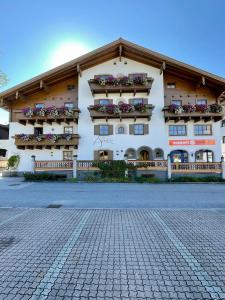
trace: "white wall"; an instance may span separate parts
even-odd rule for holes
[[[79,106],[81,113],[79,119],[78,131],[81,137],[78,152],[78,160],[92,160],[94,150],[109,149],[114,151],[114,159],[123,159],[126,149],[131,148],[138,148],[142,146],[147,146],[153,149],[158,147],[163,148],[166,154],[168,151],[166,125],[164,121],[162,109],[164,105],[163,75],[160,75],[160,70],[131,60],[122,58],[121,62],[117,59],[111,60],[84,71],[82,73],[82,77],[79,77],[79,88],[78,92]],[[111,74],[115,76],[119,74],[127,75],[130,73],[147,73],[149,77],[153,77],[154,81],[149,95],[139,93],[135,96],[138,98],[144,98],[148,97],[148,103],[154,105],[153,115],[150,122],[145,119],[137,119],[136,123],[149,123],[149,134],[147,135],[139,136],[129,135],[129,133],[122,135],[117,134],[111,135],[101,139],[103,143],[96,141],[98,137],[94,135],[94,124],[106,124],[105,120],[98,120],[92,121],[87,107],[94,104],[94,97],[92,95],[88,84],[88,80],[94,78],[94,75],[101,74]],[[108,98],[113,100],[114,104],[118,104],[118,99],[123,98],[128,103],[128,98],[134,98],[133,94],[123,94],[122,97],[118,94],[109,94]],[[129,124],[134,124],[134,119],[123,119],[121,123],[125,124],[128,130]],[[115,132],[115,125],[118,125],[120,121],[109,119],[108,124],[114,125],[114,134]],[[106,96],[97,94],[95,99],[106,98]],[[128,64],[123,64],[125,60]],[[113,64],[116,60],[116,65]]]

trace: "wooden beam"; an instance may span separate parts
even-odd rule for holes
[[[119,59],[120,63],[122,59],[122,53],[123,49],[122,45],[119,45]]]
[[[17,91],[16,92],[15,96],[16,100],[21,100],[25,101],[26,99],[26,98],[21,92]]]
[[[166,63],[164,60],[163,62],[160,69],[160,76],[163,72],[164,71],[166,70]]]
[[[78,73],[80,77],[82,77],[82,73],[81,68],[79,64],[77,64],[77,73]]]
[[[205,86],[206,84],[206,78],[203,76],[202,75],[201,82],[202,80],[202,85]]]
[[[42,89],[47,92],[48,90],[49,92],[49,87],[47,86],[43,80],[41,80],[40,83],[40,89]]]

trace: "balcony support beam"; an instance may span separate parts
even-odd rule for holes
[[[21,92],[17,91],[15,95],[16,100],[20,100],[25,101],[26,99],[26,98]]]
[[[49,88],[43,80],[41,80],[40,83],[40,89],[45,91],[46,92],[50,91],[49,90]]]

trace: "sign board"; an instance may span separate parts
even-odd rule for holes
[[[209,140],[204,139],[198,140],[193,140],[189,139],[191,140],[185,139],[187,140],[169,140],[169,145],[172,146],[197,146],[201,145],[199,146],[210,145],[215,145],[216,143],[217,142],[213,139],[207,139]]]

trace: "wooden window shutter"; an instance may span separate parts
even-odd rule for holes
[[[95,151],[94,152],[94,160],[99,160],[99,151],[97,150]]]
[[[99,103],[99,99],[95,99],[94,101],[94,105],[99,105],[100,101]]]
[[[108,129],[109,135],[113,135],[113,125],[108,125]]]
[[[147,105],[148,103],[148,98],[143,98],[143,104]]]
[[[94,135],[100,135],[100,125],[94,125]]]
[[[148,124],[144,124],[144,134],[148,134],[149,132],[149,125]]]
[[[131,124],[129,126],[129,134],[135,135],[134,134],[134,126],[135,125]]]
[[[113,151],[112,150],[108,150],[108,160],[113,160]]]

